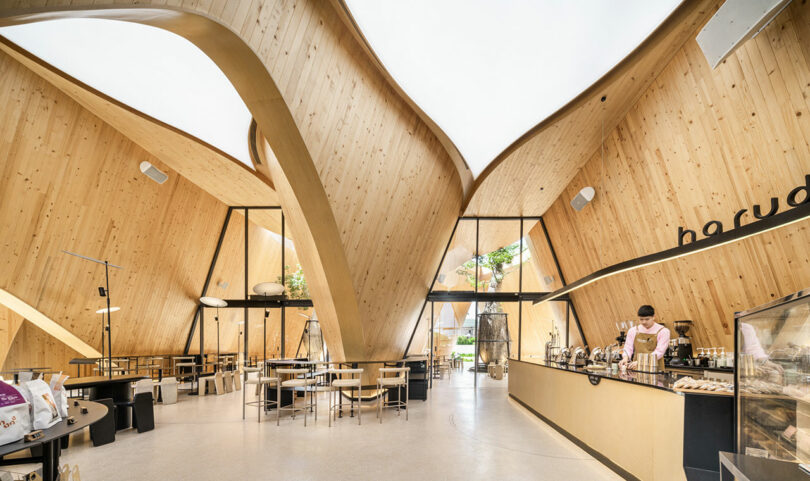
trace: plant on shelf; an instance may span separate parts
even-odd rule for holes
[[[291,274],[287,274],[285,278],[285,285],[287,289],[287,294],[290,299],[310,299],[310,295],[306,279],[303,274],[303,270],[300,264],[297,264],[297,270]],[[280,275],[277,280],[278,284],[282,282]],[[289,269],[289,266],[285,266],[285,271]],[[298,308],[304,310],[308,308]]]
[[[473,345],[475,342],[475,337],[473,336],[465,336],[461,335],[457,339],[456,345]]]

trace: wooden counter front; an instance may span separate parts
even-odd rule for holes
[[[683,466],[684,410],[684,396],[665,390],[602,378],[598,385],[592,385],[586,375],[510,359],[509,363],[508,388],[510,396],[569,434],[619,468],[636,478],[646,481],[686,481]]]

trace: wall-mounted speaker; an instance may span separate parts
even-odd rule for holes
[[[150,163],[146,161],[142,161],[140,165],[141,172],[159,184],[163,183],[168,179],[168,175],[158,169]]]
[[[591,201],[592,201],[595,195],[595,188],[588,186],[582,189],[571,201],[571,205],[576,211],[580,211]]]
[[[791,0],[727,0],[718,10],[698,34],[696,39],[710,65],[714,68],[730,55],[744,42],[754,37],[764,28],[789,4]]]

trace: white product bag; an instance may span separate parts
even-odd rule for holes
[[[30,421],[29,410],[29,406],[25,399],[15,387],[5,383],[0,383],[0,446],[18,441],[29,431]]]
[[[61,374],[51,376],[50,383],[50,388],[60,416],[62,418],[68,418],[68,397],[63,385],[64,383],[70,376],[65,375]]]
[[[47,429],[62,420],[58,410],[57,406],[50,388],[43,380],[36,380],[25,383],[31,395],[33,426],[34,430],[43,429]]]

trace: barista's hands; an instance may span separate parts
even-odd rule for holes
[[[623,357],[619,362],[619,367],[623,369],[627,367],[628,363],[628,361],[626,357]]]
[[[633,361],[629,363],[628,368],[630,370],[636,370],[636,369],[638,365],[637,361]]]

